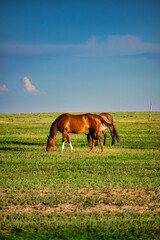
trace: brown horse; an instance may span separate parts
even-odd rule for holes
[[[104,141],[103,145],[107,144],[106,143],[106,139],[107,135],[106,132],[106,128],[109,127],[112,139],[112,147],[115,143],[115,139],[116,137],[117,141],[119,141],[119,137],[115,128],[113,118],[109,113],[102,113],[98,116],[100,116],[108,123],[112,125],[109,126],[103,125],[100,130],[101,130],[104,136]],[[88,134],[86,134],[87,136],[88,143],[91,148],[92,144],[92,136],[90,131],[90,129]],[[98,146],[98,139],[96,136],[96,139],[95,146]]]
[[[101,144],[101,149],[103,152],[103,147],[102,138],[100,134],[100,130],[101,126],[113,127],[113,125],[109,123],[106,122],[101,116],[94,114],[86,113],[88,114],[77,115],[73,115],[67,113],[60,115],[52,124],[50,130],[50,135],[48,138],[47,144],[46,151],[51,151],[53,147],[54,149],[56,135],[58,131],[62,132],[62,146],[61,153],[62,151],[63,153],[65,140],[67,137],[70,147],[72,153],[73,148],[72,146],[70,137],[68,133],[80,133],[84,132],[88,129],[90,130],[90,134],[93,140],[92,141],[92,146],[90,151],[92,151],[94,147],[95,141],[95,134],[97,135],[99,140]]]

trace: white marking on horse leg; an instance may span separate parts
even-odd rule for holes
[[[62,144],[62,147],[61,152],[63,152],[65,143],[64,141]]]
[[[71,152],[73,151],[73,147],[71,143],[72,142],[69,143]]]

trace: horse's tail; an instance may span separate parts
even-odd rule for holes
[[[106,122],[101,116],[101,123],[107,126],[108,127],[113,127],[113,131],[112,140],[112,145],[114,145],[115,141],[115,137],[116,139],[119,143],[119,136],[116,130],[114,125]]]
[[[115,126],[113,126],[113,137],[115,138],[116,136],[116,139],[119,143],[119,136],[115,128]]]
[[[114,125],[107,122],[100,116],[99,116],[101,120],[101,123],[105,125],[107,127],[114,127]]]

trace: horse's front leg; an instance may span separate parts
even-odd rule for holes
[[[73,147],[71,141],[69,134],[67,134],[67,139],[70,146],[71,153],[73,151]]]
[[[62,136],[62,145],[61,152],[63,153],[65,142],[67,136],[67,132],[65,131],[63,131]]]

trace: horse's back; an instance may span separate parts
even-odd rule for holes
[[[103,113],[99,114],[107,123],[113,124],[113,117],[108,113]]]
[[[86,130],[87,130],[88,124],[87,118],[87,114],[75,115],[67,113],[64,113],[57,118],[57,122],[58,130],[62,132],[65,128],[67,132],[78,133],[80,133]]]

